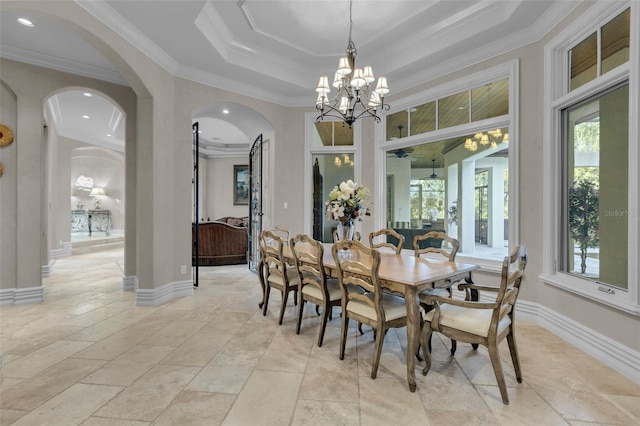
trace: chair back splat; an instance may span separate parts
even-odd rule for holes
[[[404,245],[405,237],[394,230],[390,228],[384,228],[377,231],[370,233],[369,238],[369,243],[371,248],[389,248],[395,251],[396,254],[400,254],[401,250]]]

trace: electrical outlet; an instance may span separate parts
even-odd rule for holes
[[[181,274],[186,274],[186,265],[181,265],[180,270]]]
[[[61,240],[59,240],[59,246],[62,247],[63,245],[63,241]]]
[[[288,202],[284,202],[284,209],[288,209]]]

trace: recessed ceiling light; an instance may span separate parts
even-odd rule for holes
[[[224,109],[222,110],[223,114],[229,114],[229,110],[228,109]]]
[[[110,134],[105,135],[108,137],[109,137],[113,136]]]
[[[204,132],[202,130],[198,130],[198,133],[201,134]]]
[[[29,19],[23,18],[18,18],[17,21],[21,24],[28,27],[34,27],[34,25]]]
[[[91,118],[87,115],[83,115],[82,118],[87,119]]]
[[[92,97],[92,94],[88,92],[84,92],[83,95],[87,97]]]

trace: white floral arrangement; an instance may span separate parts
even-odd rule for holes
[[[365,202],[370,197],[370,193],[369,189],[350,180],[347,180],[334,187],[329,196],[329,200],[326,201],[327,210],[327,216],[329,219],[338,220],[344,223],[356,219],[361,221],[364,216],[369,214]]]

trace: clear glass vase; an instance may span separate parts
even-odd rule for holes
[[[353,240],[355,233],[355,224],[353,219],[349,219],[344,222],[340,221],[337,226],[338,238],[340,241],[345,240]]]
[[[349,240],[353,240],[355,233],[355,224],[353,219],[349,219],[344,222],[340,221],[337,226],[338,241]],[[352,253],[347,249],[342,249],[338,254],[338,258],[340,262],[352,259]]]

